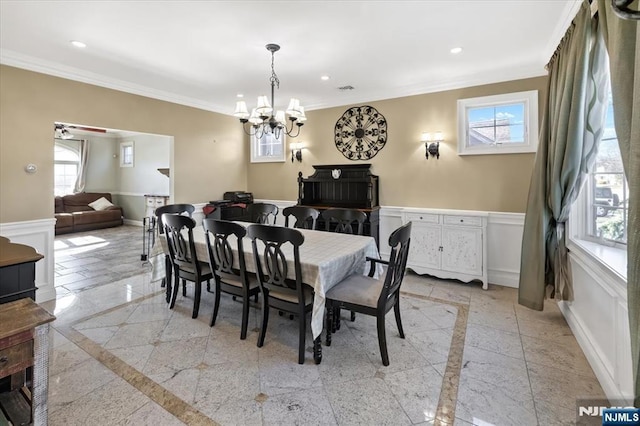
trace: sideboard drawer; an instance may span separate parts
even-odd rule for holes
[[[469,216],[445,215],[443,218],[443,223],[447,225],[452,225],[473,226],[482,226],[482,218],[477,216]]]
[[[439,223],[439,214],[421,213],[408,213],[405,215],[406,221],[420,222],[425,223],[432,223],[436,224]]]
[[[33,340],[29,340],[0,350],[0,378],[10,375],[23,370],[28,367],[33,365]]]

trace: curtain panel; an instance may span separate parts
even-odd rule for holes
[[[79,145],[79,159],[78,172],[74,189],[74,193],[83,192],[85,188],[86,182],[86,177],[88,160],[89,152],[89,140],[80,140]]]
[[[568,219],[571,207],[577,197],[596,156],[598,143],[602,137],[608,87],[606,68],[606,55],[603,38],[597,36],[598,21],[592,20],[589,3],[585,0],[565,36],[548,64],[549,76],[549,87],[540,136],[530,187],[524,226],[519,291],[519,303],[533,309],[542,310],[547,291],[559,300],[570,300],[572,296],[571,277],[565,240],[565,223]]]
[[[640,38],[639,21],[621,19],[613,13],[610,0],[598,0],[598,12],[610,61],[611,87],[615,115],[614,123],[622,157],[623,165],[629,188],[628,222],[627,239],[627,292],[634,386],[634,405],[640,408],[640,380],[639,376],[640,348],[640,200]]]

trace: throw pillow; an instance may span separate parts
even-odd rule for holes
[[[110,207],[114,205],[105,198],[103,197],[102,197],[97,200],[93,202],[87,205],[97,211],[105,210]]]

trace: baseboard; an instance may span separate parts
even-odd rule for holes
[[[143,226],[143,222],[138,220],[128,219],[124,219],[123,222],[124,225],[138,226],[141,227]]]
[[[488,279],[489,283],[502,286],[514,288],[519,288],[519,271],[515,270],[515,271],[495,269],[488,268]]]
[[[624,396],[609,373],[602,356],[596,347],[592,342],[589,332],[585,330],[577,316],[572,311],[569,305],[564,302],[559,302],[558,305],[563,315],[571,329],[579,345],[586,357],[597,378],[609,400],[623,401],[628,404],[632,404],[633,400]]]

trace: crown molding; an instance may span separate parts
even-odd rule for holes
[[[201,100],[143,86],[95,73],[17,53],[6,49],[0,49],[0,64],[6,65],[119,91],[159,100],[192,107],[225,115],[232,115],[228,109]],[[432,84],[417,84],[398,88],[391,91],[385,89],[366,94],[353,93],[347,94],[338,100],[306,105],[307,111],[336,107],[365,102],[370,102],[451,90],[547,75],[542,65],[528,65],[498,71],[490,70]]]
[[[583,2],[582,0],[574,0],[574,1],[566,4],[562,13],[562,18],[558,20],[556,27],[550,37],[546,49],[543,51],[541,59],[546,64],[547,64],[558,46],[579,10]]]
[[[509,81],[545,76],[549,75],[542,65],[538,64],[497,71],[495,70],[490,70],[432,84],[419,84],[403,87],[392,91],[394,92],[380,90],[374,93],[369,92],[366,97],[355,93],[347,95],[338,101],[319,104],[310,104],[304,110],[314,110],[348,105],[358,103],[380,101],[404,97],[421,95],[490,84],[494,84]]]
[[[227,111],[223,112],[213,104],[197,99],[176,94],[171,92],[163,91],[135,84],[96,73],[86,71],[49,61],[44,60],[5,49],[0,49],[0,64],[6,65],[67,79],[137,95],[219,113],[227,115],[232,115]]]

